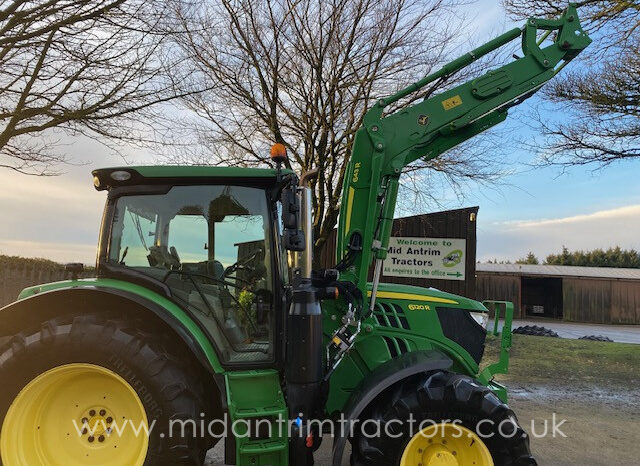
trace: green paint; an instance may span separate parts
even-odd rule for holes
[[[229,413],[236,436],[236,459],[239,466],[250,466],[284,465],[288,464],[288,426],[285,421],[289,420],[287,407],[280,384],[279,372],[272,370],[252,370],[239,372],[230,372],[225,375],[227,390],[227,404],[229,408]],[[260,422],[263,429],[268,427],[272,433],[271,437],[264,439],[251,439],[249,435],[256,432],[256,422]]]
[[[30,287],[23,290],[18,297],[19,300],[40,293],[62,289],[68,289],[85,287],[110,288],[129,292],[140,296],[159,305],[180,322],[192,335],[206,356],[213,370],[217,373],[223,373],[224,371],[214,350],[212,343],[200,328],[188,315],[183,309],[164,297],[153,291],[141,286],[126,281],[103,278],[95,278],[70,281],[65,281]]]
[[[483,304],[495,310],[495,320],[493,332],[494,336],[498,336],[498,325],[500,318],[500,310],[504,307],[504,317],[505,321],[503,327],[500,348],[500,354],[498,362],[494,363],[483,370],[477,377],[480,382],[486,385],[492,380],[495,374],[507,374],[509,366],[509,354],[512,344],[512,324],[514,307],[513,303],[504,301],[484,301]]]
[[[382,283],[379,287],[379,296],[386,296],[396,294],[412,297],[422,297],[422,299],[377,298],[378,306],[373,316],[363,322],[363,328],[354,347],[331,377],[330,393],[327,405],[327,414],[341,412],[353,392],[366,376],[381,364],[389,360],[390,354],[387,346],[390,341],[396,352],[400,355],[406,347],[408,351],[438,349],[449,355],[454,362],[452,370],[474,377],[478,375],[479,367],[466,350],[443,335],[436,311],[437,307],[458,308],[474,311],[486,311],[486,307],[477,301],[437,290],[405,285]],[[323,303],[324,318],[323,327],[326,341],[340,324],[340,320],[344,312],[339,302],[327,301]],[[409,329],[403,328],[402,318],[406,319]],[[401,313],[397,312],[396,305],[402,309]],[[395,304],[396,306],[385,306],[385,304]]]

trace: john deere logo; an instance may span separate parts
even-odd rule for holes
[[[422,310],[429,311],[431,306],[419,304],[410,304],[409,306],[408,304],[408,309],[413,311],[414,310]]]
[[[458,249],[451,252],[441,260],[443,260],[443,266],[446,267],[453,267],[461,263],[463,255],[462,251]]]
[[[429,119],[428,115],[421,114],[418,118],[418,120],[417,120],[419,125],[425,126],[429,123]]]

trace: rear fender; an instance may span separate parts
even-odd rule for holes
[[[112,313],[116,311],[121,315],[141,319],[160,331],[173,333],[207,372],[220,374],[224,371],[211,344],[205,334],[187,313],[170,301],[158,294],[156,300],[141,295],[132,290],[127,290],[110,287],[97,286],[88,283],[70,282],[68,287],[59,287],[27,297],[0,309],[0,337],[9,337],[31,327],[37,326],[47,320],[62,316],[81,315],[89,311]]]
[[[357,389],[353,392],[344,409],[344,421],[339,424],[343,427],[352,425],[352,421],[358,420],[360,416],[375,399],[386,390],[409,377],[428,371],[449,369],[454,363],[448,356],[437,350],[422,350],[407,353],[397,358],[388,361],[380,365],[366,377],[362,381]],[[341,466],[348,433],[344,428],[340,428],[336,435],[333,447],[333,466]]]

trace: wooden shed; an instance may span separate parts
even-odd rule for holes
[[[566,321],[617,324],[640,324],[640,269],[516,264],[476,264],[477,299],[509,300],[515,303],[516,317],[543,317],[561,319]]]

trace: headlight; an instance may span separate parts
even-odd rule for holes
[[[487,312],[469,312],[469,313],[474,320],[481,326],[486,330],[488,324],[489,316]]]

